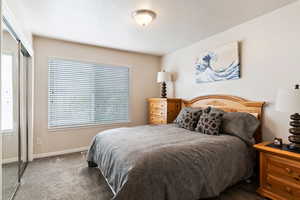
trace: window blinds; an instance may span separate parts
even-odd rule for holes
[[[75,126],[99,124],[104,124],[128,122],[129,120],[129,67],[115,67],[81,62],[61,59],[51,58],[48,62],[48,127],[51,128],[69,126]]]

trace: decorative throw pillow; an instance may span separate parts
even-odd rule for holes
[[[203,113],[200,117],[195,130],[204,134],[213,135],[219,135],[220,133],[220,128],[221,126],[223,113],[219,112],[211,112],[211,108],[210,107],[206,109],[205,109]]]
[[[256,117],[251,114],[242,112],[228,112],[223,115],[222,130],[222,132],[231,135],[238,137],[248,144],[253,146],[254,142],[254,134],[259,126],[260,122]]]
[[[225,114],[226,112],[218,108],[213,107],[209,107],[207,108],[211,110],[208,112],[213,113],[220,113]]]
[[[180,127],[186,129],[193,131],[194,131],[200,116],[202,113],[203,112],[201,108],[196,108],[186,107],[182,109],[181,110],[174,122],[176,124]]]

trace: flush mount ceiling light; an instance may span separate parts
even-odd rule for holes
[[[134,12],[133,11],[132,17],[135,19],[136,23],[142,26],[146,26],[150,24],[156,17],[156,13],[150,10],[144,9],[140,9],[142,10],[138,10]]]

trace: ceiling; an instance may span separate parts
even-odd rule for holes
[[[45,36],[88,44],[139,52],[161,55],[174,51],[217,33],[274,10],[295,1],[296,0],[7,0],[22,7],[22,14],[30,31],[37,35]],[[146,27],[141,27],[137,25],[131,17],[131,13],[137,9],[150,9],[156,12],[158,16],[154,22]]]

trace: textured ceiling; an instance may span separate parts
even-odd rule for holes
[[[18,11],[22,10],[22,14],[18,14],[24,17],[25,23],[34,34],[88,44],[96,45],[125,50],[141,52],[159,55],[165,54],[186,46],[217,33],[274,10],[295,1],[296,0],[8,0],[13,6],[18,4]],[[147,27],[141,27],[136,24],[131,17],[131,14],[135,9],[153,9],[158,15],[156,20]]]

